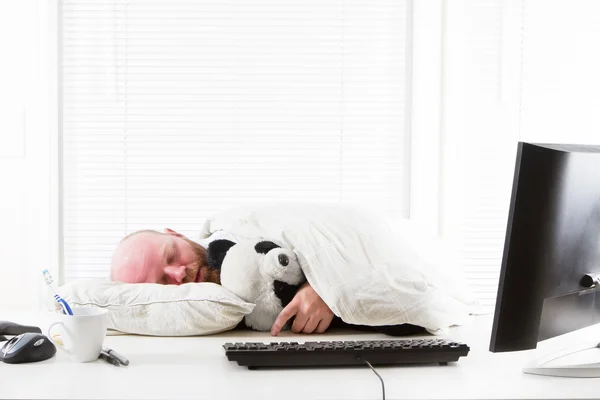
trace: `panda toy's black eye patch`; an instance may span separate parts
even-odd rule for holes
[[[262,242],[258,242],[255,246],[255,250],[257,253],[266,254],[273,249],[281,247],[270,241],[260,241]]]
[[[235,245],[235,243],[231,241],[224,239],[220,239],[212,242],[208,245],[207,252],[207,259],[206,261],[209,267],[214,270],[220,270],[224,259],[229,249]]]
[[[288,256],[284,254],[280,254],[278,257],[278,262],[279,260],[280,265],[285,266],[286,266],[289,264],[289,260]]]

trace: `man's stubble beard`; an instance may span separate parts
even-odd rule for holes
[[[203,282],[209,282],[213,283],[220,284],[220,271],[210,268],[207,263],[207,254],[206,249],[197,243],[191,240],[186,238],[186,240],[191,246],[194,253],[196,257],[196,263],[198,266],[198,274],[200,274],[200,270],[202,270],[204,275],[203,278]]]

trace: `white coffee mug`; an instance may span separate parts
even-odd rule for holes
[[[51,324],[48,330],[48,336],[58,348],[64,350],[72,361],[79,362],[90,362],[98,359],[106,335],[107,325],[107,310],[95,308],[84,308],[72,307],[73,315],[59,314],[59,321]],[[52,329],[60,324],[60,342],[53,338]]]

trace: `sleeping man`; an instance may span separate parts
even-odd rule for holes
[[[118,245],[113,255],[111,263],[111,280],[129,283],[148,283],[171,284],[179,285],[191,282],[211,282],[219,284],[219,274],[208,267],[206,261],[206,249],[211,241],[218,239],[226,239],[236,242],[235,238],[228,235],[214,235],[197,243],[184,236],[170,229],[165,229],[164,233],[150,230],[139,231],[125,237]],[[282,311],[271,328],[271,335],[278,335],[286,322],[295,316],[291,329],[295,333],[324,333],[330,325],[334,317],[334,313],[307,282],[298,291],[293,299]]]

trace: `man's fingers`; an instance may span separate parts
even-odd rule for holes
[[[279,334],[286,322],[296,314],[298,310],[296,303],[292,301],[282,310],[273,324],[271,330],[271,335],[275,336]]]
[[[298,333],[302,332],[305,326],[309,319],[309,317],[305,314],[307,313],[297,313],[294,321],[292,325],[291,329],[294,333]]]
[[[313,317],[309,319],[305,325],[302,331],[304,333],[313,333],[320,322],[321,321],[317,318]]]
[[[333,317],[327,317],[321,320],[316,328],[315,332],[318,333],[324,333],[327,329],[331,323],[333,319]]]

